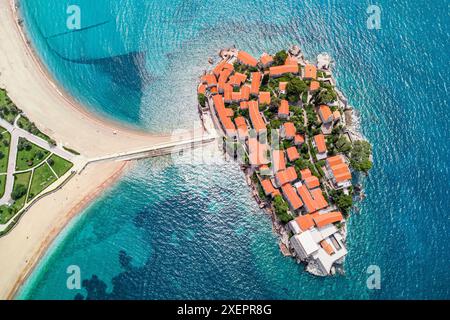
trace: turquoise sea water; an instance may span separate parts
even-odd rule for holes
[[[345,264],[346,275],[327,278],[312,277],[291,259],[282,257],[268,217],[256,206],[238,166],[232,162],[216,166],[183,164],[169,158],[141,161],[115,186],[89,208],[58,240],[20,293],[18,298],[43,299],[73,299],[77,293],[94,298],[156,299],[161,298],[227,298],[352,299],[450,298],[449,192],[450,132],[448,118],[449,10],[447,1],[376,1],[381,8],[381,30],[368,30],[366,25],[368,1],[146,1],[142,0],[102,1],[69,1],[80,6],[82,22],[83,32],[65,33],[67,1],[21,0],[21,8],[33,43],[51,72],[69,92],[91,110],[116,120],[155,132],[165,132],[197,122],[195,80],[207,66],[208,57],[215,57],[219,48],[234,45],[256,55],[299,44],[310,59],[322,51],[330,52],[336,62],[335,73],[339,86],[360,113],[364,133],[374,145],[374,167],[366,182],[366,199],[349,221],[348,254]],[[70,265],[80,266],[83,279],[89,280],[86,289],[72,291],[66,288],[66,268]],[[369,290],[366,286],[368,265],[378,265],[381,270],[381,290]]]

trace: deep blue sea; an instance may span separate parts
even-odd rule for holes
[[[154,132],[168,132],[177,128],[188,128],[198,121],[196,106],[196,79],[208,65],[208,58],[217,56],[218,49],[234,45],[258,56],[264,51],[273,52],[297,43],[312,61],[319,52],[329,52],[337,63],[334,70],[338,85],[361,115],[362,131],[374,146],[374,167],[365,183],[367,197],[350,219],[345,276],[317,278],[308,274],[291,259],[282,257],[268,216],[256,206],[239,167],[233,162],[215,165],[180,163],[171,157],[140,161],[120,181],[93,204],[63,232],[19,294],[20,299],[72,299],[78,294],[95,298],[151,299],[284,299],[450,299],[450,193],[449,61],[450,19],[448,1],[394,1],[272,0],[236,1],[70,0],[81,8],[81,31],[68,33],[66,25],[68,0],[21,0],[21,8],[32,43],[51,72],[63,87],[90,110],[109,118]],[[68,291],[66,268],[71,265],[79,265],[86,288]],[[381,7],[381,30],[367,29],[367,8],[371,3]],[[366,287],[367,267],[377,264],[381,271],[381,290],[371,290]]]

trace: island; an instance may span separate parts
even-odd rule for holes
[[[261,208],[265,208],[271,215],[274,228],[279,235],[281,252],[286,256],[292,256],[300,263],[305,263],[307,271],[315,275],[322,276],[344,273],[343,262],[346,255],[346,224],[355,201],[364,197],[361,183],[353,183],[361,180],[372,167],[372,145],[360,134],[358,117],[346,98],[337,87],[331,69],[333,62],[327,53],[318,54],[315,64],[307,61],[298,45],[286,50],[282,50],[273,55],[264,52],[258,60],[245,51],[232,48],[219,51],[220,61],[202,75],[197,88],[199,112],[205,129],[217,132],[223,139],[223,152],[240,163],[248,178],[248,183],[253,189],[253,194]]]

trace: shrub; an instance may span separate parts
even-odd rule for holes
[[[17,200],[24,196],[25,195],[27,191],[27,187],[26,186],[22,184],[19,184],[15,186],[13,192],[12,190],[11,196],[13,200]]]
[[[287,203],[280,195],[276,195],[274,199],[273,203],[276,215],[283,223],[287,223],[294,218],[287,212],[289,208]]]

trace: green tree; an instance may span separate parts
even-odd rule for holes
[[[289,207],[287,203],[280,195],[276,195],[274,199],[273,203],[276,215],[277,215],[280,220],[284,223],[286,223],[293,219],[293,218],[288,212]]]
[[[27,191],[27,187],[25,185],[21,184],[17,184],[14,188],[11,194],[11,196],[13,200],[17,200],[24,196],[25,195]]]
[[[198,98],[199,104],[203,107],[205,107],[206,102],[206,98],[204,94],[200,93],[198,94]]]
[[[302,93],[307,91],[308,87],[306,83],[302,80],[296,77],[294,77],[288,82],[286,90],[287,92],[288,100],[292,102],[296,102],[300,99],[299,98]]]
[[[282,51],[277,52],[274,57],[274,65],[282,65],[284,64],[286,59],[288,55],[286,51],[284,50],[280,50]]]

